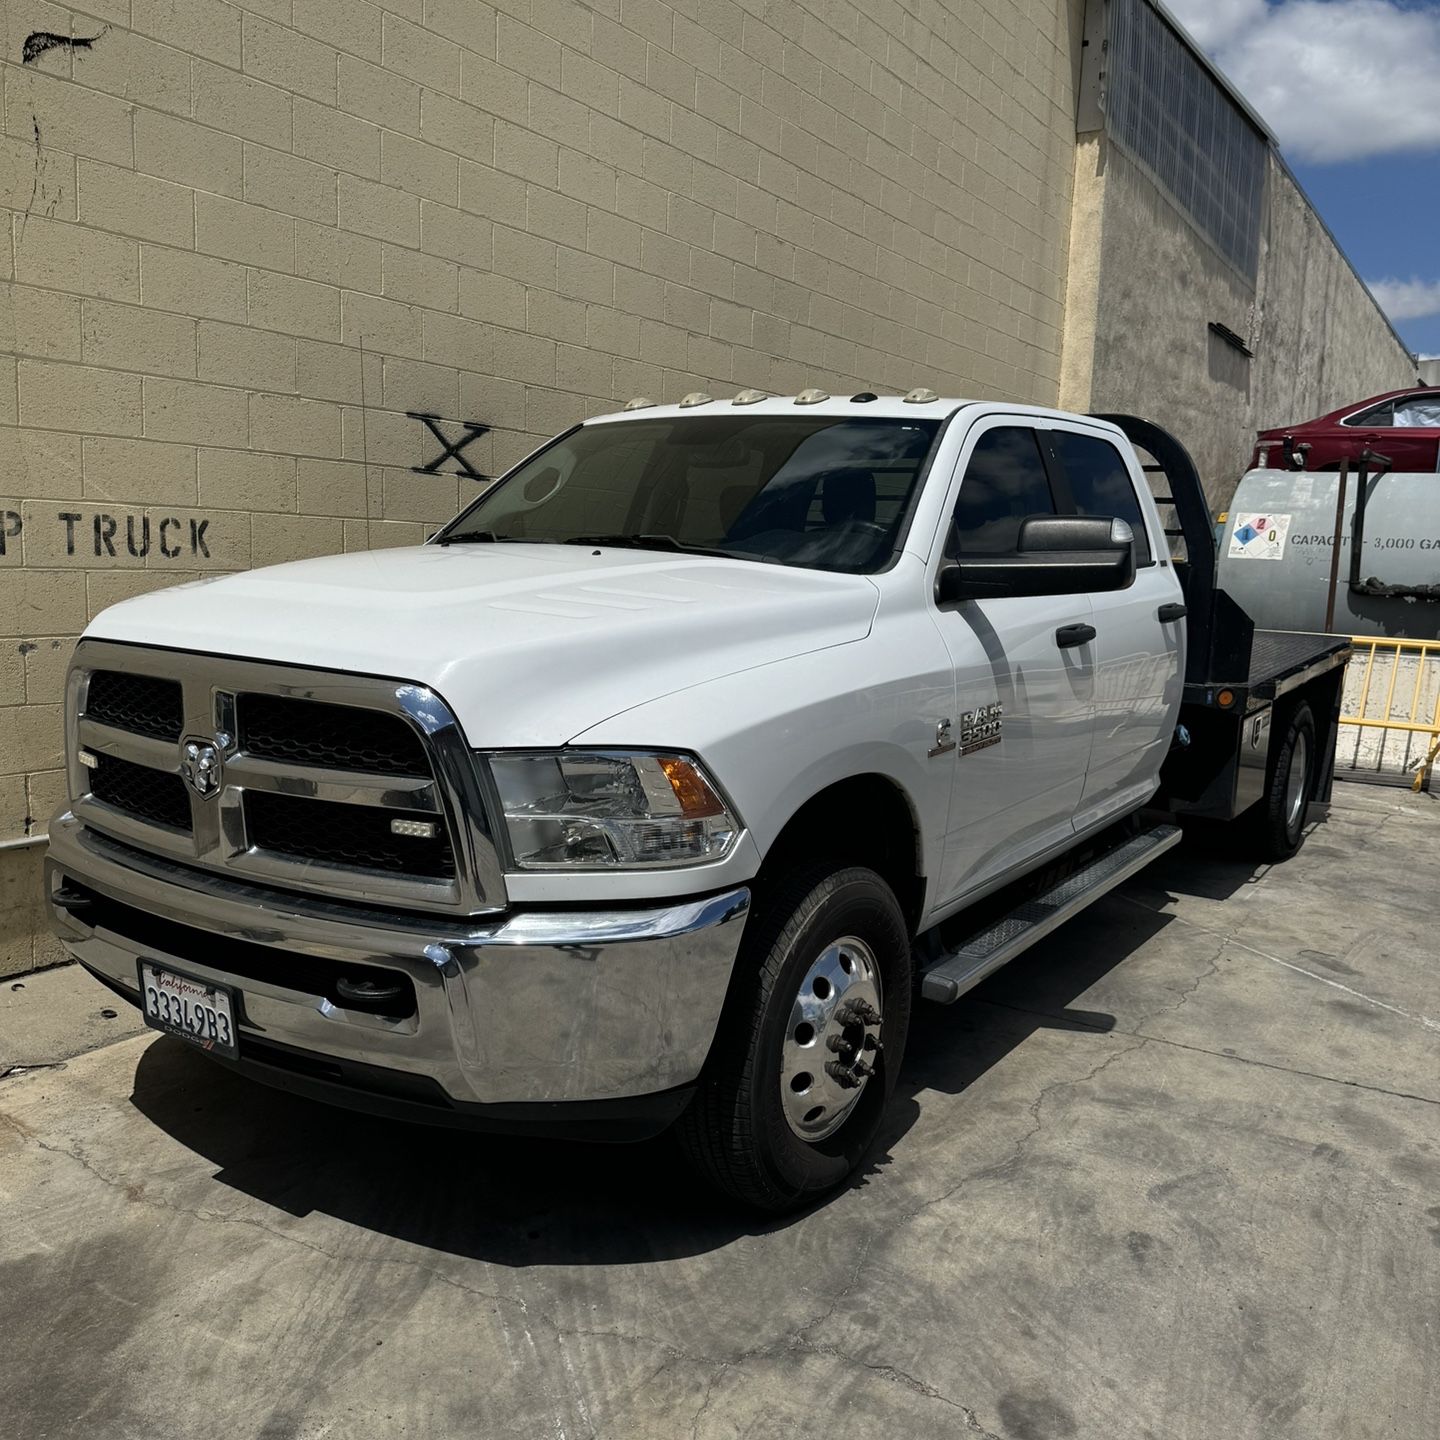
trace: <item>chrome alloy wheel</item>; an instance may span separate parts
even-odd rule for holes
[[[853,1111],[874,1071],[882,1047],[883,997],[878,963],[868,944],[848,935],[831,943],[807,969],[795,997],[783,1045],[780,1078],[782,1108],[791,1131],[805,1142],[817,1142],[835,1133]]]
[[[1298,825],[1305,801],[1308,782],[1308,754],[1309,742],[1306,733],[1302,730],[1296,733],[1291,755],[1285,800],[1285,821],[1287,829],[1293,832]]]

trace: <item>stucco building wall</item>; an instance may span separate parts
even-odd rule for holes
[[[1278,156],[1270,154],[1257,276],[1253,281],[1222,257],[1154,179],[1102,131],[1082,135],[1077,151],[1073,254],[1061,402],[1067,409],[1138,413],[1171,428],[1193,453],[1213,506],[1226,505],[1250,457],[1256,430],[1308,419],[1365,395],[1416,383],[1417,365]],[[1225,328],[1252,353],[1251,357],[1211,328],[1212,322]]]
[[[476,490],[453,457],[435,474],[415,473],[444,453],[420,411],[453,443],[489,426],[459,452],[473,470],[494,475],[558,429],[640,393],[671,401],[694,389],[935,389],[1053,403],[1057,391],[1072,173],[1080,0],[990,0],[917,8],[891,0],[496,0],[90,0],[81,6],[10,0],[0,38],[0,205],[0,825],[0,845],[40,834],[62,797],[60,691],[74,637],[98,610],[131,594],[207,574],[348,549],[417,542]],[[57,956],[38,914],[38,851],[0,850],[0,973]]]

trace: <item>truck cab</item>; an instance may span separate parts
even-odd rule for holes
[[[629,1140],[675,1125],[697,1167],[742,1202],[774,1211],[805,1203],[853,1174],[874,1138],[903,1056],[912,998],[949,999],[1179,838],[1176,827],[1135,822],[1157,796],[1197,679],[1186,584],[1136,449],[1120,423],[1022,405],[946,400],[921,389],[904,396],[688,396],[675,406],[639,401],[561,434],[497,482],[424,546],[304,561],[141,596],[100,614],[78,646],[67,689],[69,801],[52,825],[48,880],[56,930],[78,960],[165,1030],[261,1080],[358,1108],[458,1126]],[[1026,925],[966,928],[982,900],[1025,886]],[[1312,742],[1282,837],[1297,841],[1319,772]],[[1193,756],[1185,774],[1214,804],[1215,778]],[[1063,892],[1035,891],[1033,876],[1069,867]],[[1294,752],[1263,785],[1289,784]]]

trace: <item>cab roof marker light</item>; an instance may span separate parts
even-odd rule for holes
[[[904,403],[921,404],[927,404],[935,402],[940,398],[936,392],[926,387],[917,387],[912,389],[903,397]]]
[[[680,400],[679,404],[680,408],[689,408],[711,403],[713,397],[706,393],[697,391],[689,393]]]
[[[757,403],[768,398],[766,392],[751,388],[746,388],[737,393],[732,400],[732,405],[749,405]]]
[[[827,392],[814,387],[803,389],[795,398],[794,403],[798,405],[808,405],[820,403],[831,398]]]
[[[624,411],[630,411],[648,408],[653,408],[656,402],[647,397],[638,396],[627,401],[623,407]]]

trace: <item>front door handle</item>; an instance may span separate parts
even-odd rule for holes
[[[1165,604],[1159,607],[1158,614],[1158,620],[1162,623],[1169,623],[1183,619],[1187,614],[1187,607],[1182,603],[1175,602]]]
[[[1071,648],[1083,645],[1095,639],[1097,633],[1095,627],[1084,622],[1060,627],[1056,632],[1055,638],[1058,648]]]

